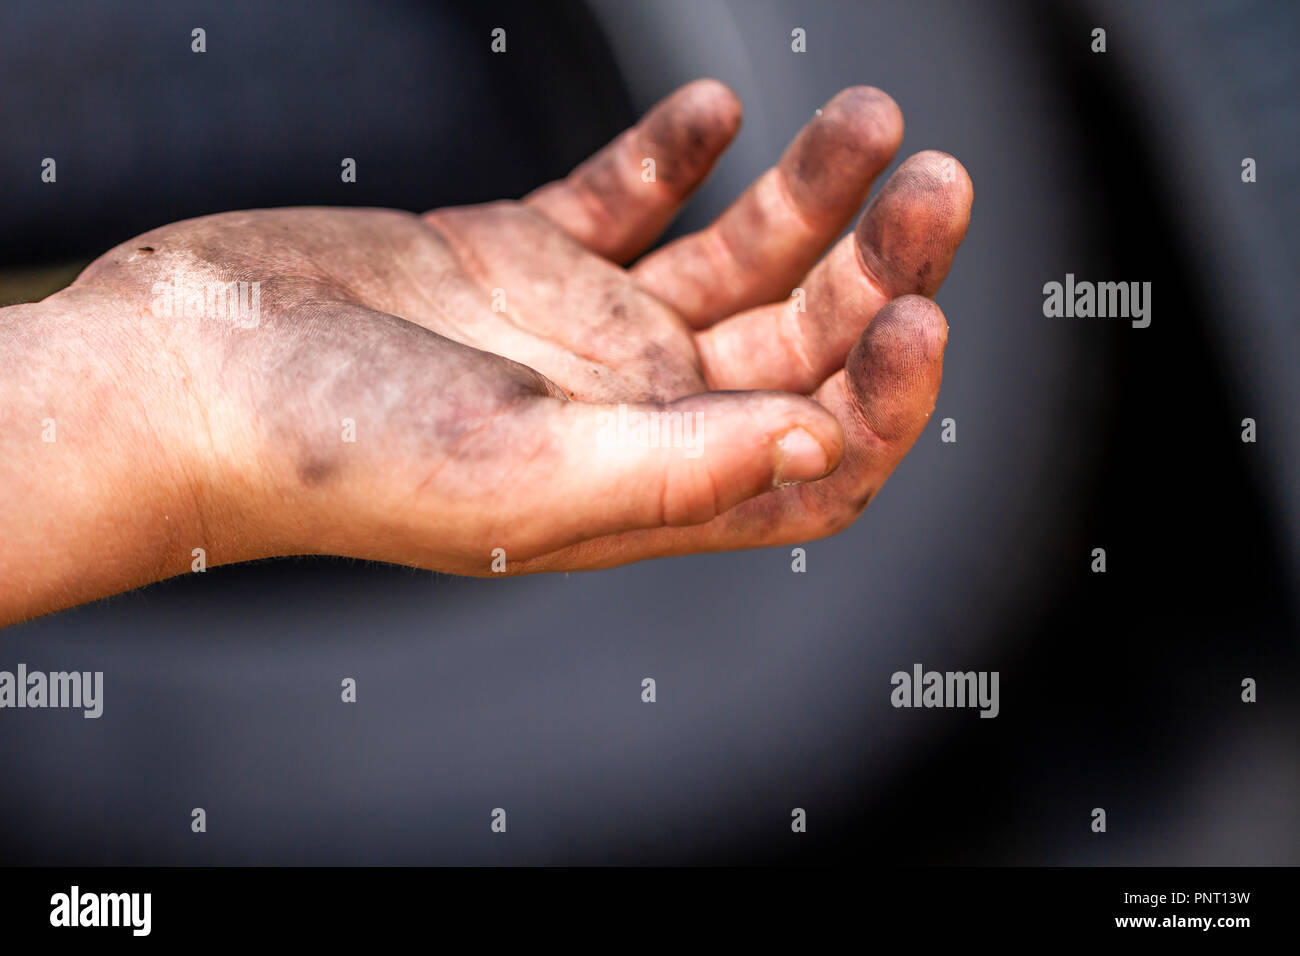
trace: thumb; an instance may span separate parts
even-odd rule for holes
[[[837,419],[814,400],[787,393],[761,392],[706,392],[666,403],[587,404],[544,398],[528,410],[540,419],[535,425],[549,435],[548,478],[533,484],[529,496],[534,514],[543,514],[564,539],[553,547],[600,535],[641,528],[703,524],[745,500],[787,483],[818,480],[837,466],[843,453],[843,436]]]

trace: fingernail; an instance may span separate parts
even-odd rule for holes
[[[819,479],[825,475],[829,467],[829,461],[823,446],[806,430],[800,427],[787,432],[779,441],[778,446],[781,456],[776,469],[774,484],[778,486]]]

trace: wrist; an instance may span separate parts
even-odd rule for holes
[[[0,622],[11,622],[135,587],[191,569],[193,548],[206,548],[204,511],[207,492],[199,460],[176,417],[178,389],[174,376],[157,367],[156,354],[141,346],[141,323],[113,313],[112,302],[75,287],[41,302],[0,309],[0,337],[7,360],[0,378],[0,524],[5,530],[0,546]]]

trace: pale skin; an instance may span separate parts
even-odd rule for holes
[[[888,95],[865,86],[842,91],[797,135],[785,155],[709,226],[643,255],[738,131],[740,101],[717,81],[701,80],[679,89],[569,176],[518,200],[414,214],[390,210],[307,208],[231,212],[163,226],[104,253],[68,288],[38,303],[0,309],[0,623],[10,623],[191,571],[200,548],[207,566],[291,554],[339,554],[465,575],[495,575],[503,549],[506,574],[603,568],[654,557],[808,542],[852,524],[919,436],[937,401],[948,326],[933,297],[967,229],[973,188],[963,167],[947,154],[927,150],[905,160],[842,239],[903,137],[902,113]],[[220,318],[159,313],[156,283],[197,287],[240,280],[261,282],[257,326]],[[609,434],[620,403],[632,411],[689,411],[700,429],[697,452]],[[646,157],[655,159],[655,181],[643,180]]]

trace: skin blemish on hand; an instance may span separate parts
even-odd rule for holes
[[[298,465],[297,472],[299,479],[306,487],[318,487],[327,483],[336,475],[339,469],[337,461],[318,456],[306,456]]]

